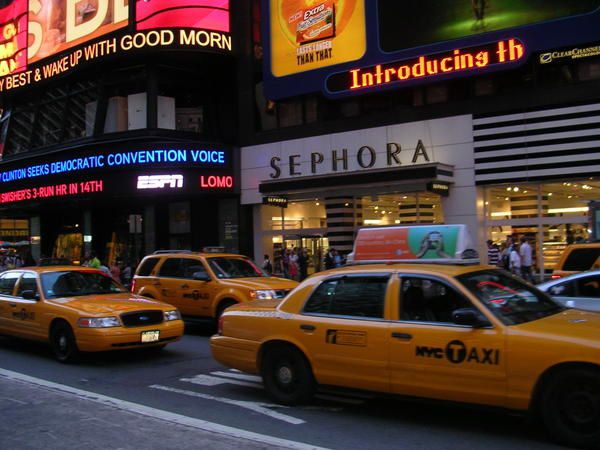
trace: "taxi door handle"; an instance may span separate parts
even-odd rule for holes
[[[152,283],[152,285],[159,286],[161,285],[161,282],[160,281],[156,281]]]
[[[17,305],[16,303],[9,303],[9,306],[14,307],[18,306]]]
[[[180,286],[182,287],[180,288],[184,289],[188,289],[190,287],[186,284],[184,284]]]
[[[412,339],[412,335],[411,334],[395,332],[392,332],[392,337],[397,339],[404,340],[410,340]]]
[[[313,331],[317,328],[315,326],[306,324],[302,324],[301,326],[300,324],[300,328],[305,331]]]

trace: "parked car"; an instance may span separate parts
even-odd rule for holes
[[[30,267],[5,271],[0,274],[0,334],[41,341],[49,342],[57,359],[62,362],[68,362],[76,359],[80,352],[91,352],[149,347],[161,348],[180,339],[183,334],[184,326],[178,310],[170,305],[138,296],[132,294],[106,274],[96,269],[70,266],[49,266],[45,267]]]
[[[186,320],[192,320],[200,318],[213,318],[216,322],[226,308],[235,304],[255,300],[280,300],[299,284],[296,281],[270,276],[263,271],[250,259],[241,255],[224,253],[218,250],[210,252],[173,251],[159,251],[152,255],[146,256],[140,263],[134,275],[131,289],[134,293],[166,302],[175,306],[179,309]]]
[[[597,269],[600,269],[600,242],[594,242],[592,243],[586,243],[569,245],[564,250],[552,274],[552,279],[560,278],[580,272]]]
[[[537,287],[551,296],[566,307],[600,312],[600,270],[594,270],[583,272],[562,278],[555,279],[538,285]]]

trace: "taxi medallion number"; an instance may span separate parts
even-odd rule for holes
[[[160,330],[153,330],[151,331],[145,331],[141,333],[141,342],[144,343],[148,343],[155,342],[159,341]]]

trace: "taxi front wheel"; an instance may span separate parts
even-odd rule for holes
[[[293,405],[308,402],[314,394],[316,387],[316,383],[314,379],[310,365],[302,353],[293,347],[282,345],[278,345],[267,349],[264,354],[262,363],[261,372],[265,388],[270,397],[277,402],[286,405]]]
[[[53,351],[57,360],[63,363],[73,362],[78,357],[79,353],[74,335],[70,325],[64,322],[60,322],[52,327],[50,338]]]
[[[564,444],[581,448],[596,448],[600,440],[600,369],[582,368],[575,368],[562,371],[554,375],[547,385],[542,398],[542,416],[546,429],[556,440]]]

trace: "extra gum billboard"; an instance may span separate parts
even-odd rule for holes
[[[328,97],[339,97],[467,76],[514,68],[529,61],[532,55],[576,45],[597,45],[600,41],[600,0],[530,0],[526,1],[502,0],[481,1],[471,0],[262,0],[263,15],[270,20],[263,20],[264,72],[266,97],[275,100],[320,90]]]
[[[0,93],[39,82],[65,72],[80,64],[97,58],[144,48],[186,48],[207,51],[232,52],[231,44],[229,0],[138,0],[131,3],[127,0],[14,0],[0,10]]]

